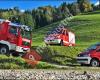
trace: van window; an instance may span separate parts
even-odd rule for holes
[[[10,26],[9,33],[16,34],[17,34],[17,28],[14,26]]]

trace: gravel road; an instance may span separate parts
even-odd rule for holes
[[[51,70],[53,69],[49,70],[45,69],[47,70],[42,69],[44,70],[40,69],[28,69],[30,70],[26,69],[28,70],[0,70],[0,80],[100,80],[100,72],[98,71],[99,72],[93,71],[83,71],[77,70],[79,71],[75,70]]]

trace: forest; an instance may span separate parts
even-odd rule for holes
[[[37,29],[41,27],[43,27],[57,21],[65,19],[67,17],[78,15],[83,14],[81,13],[91,12],[99,9],[100,6],[98,5],[99,6],[94,6],[94,4],[91,4],[89,0],[77,0],[77,2],[68,4],[66,2],[60,3],[62,4],[58,7],[54,6],[55,7],[49,6],[51,5],[41,7],[41,6],[35,9],[29,10],[25,10],[24,12],[20,12],[22,11],[17,7],[15,7],[7,9],[0,9],[0,18],[3,19],[7,19],[15,23],[24,24],[29,26],[33,28],[31,29]]]

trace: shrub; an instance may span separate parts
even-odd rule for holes
[[[36,51],[41,55],[43,60],[47,61],[51,61],[51,58],[56,55],[57,55],[57,52],[49,47],[50,46],[42,47],[44,46],[40,47],[37,47]]]

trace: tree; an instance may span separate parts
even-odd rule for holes
[[[18,23],[20,22],[18,16],[13,16],[15,15],[11,16],[10,15],[9,19],[11,22]]]
[[[21,14],[20,16],[19,14],[19,23],[23,25],[27,25],[28,26],[33,28],[31,29],[34,29],[36,25],[35,20],[32,16],[32,14],[26,11],[26,12]]]
[[[70,12],[71,12],[72,3],[68,3],[70,4],[67,4],[67,6]]]
[[[9,19],[10,16],[8,11],[4,12],[2,12],[2,18],[7,19]]]
[[[25,13],[24,16],[25,25],[32,27],[34,29],[35,24],[35,20],[33,20],[32,15],[28,13]]]
[[[80,9],[79,8],[78,3],[73,3],[71,7],[71,13],[74,15],[76,15],[80,13]]]
[[[20,24],[25,24],[24,16],[25,18],[24,14],[20,14],[22,15],[19,15],[19,20]]]
[[[53,21],[52,8],[51,6],[47,6],[45,7],[44,8],[44,16],[48,25],[50,23]]]
[[[77,0],[78,5],[79,3],[79,7],[81,11],[82,12],[86,12],[94,10],[93,9],[89,0]]]
[[[3,18],[3,15],[1,11],[0,14],[0,18]]]
[[[44,20],[43,10],[42,10],[38,8],[35,12],[34,16],[33,16],[35,20],[36,24],[37,27],[35,28],[38,28],[43,26],[47,23],[44,23],[45,19]]]
[[[67,5],[65,1],[64,3],[62,3],[60,7],[61,13],[63,18],[67,18],[66,17],[70,16],[71,13],[70,12],[68,8],[67,9]]]

